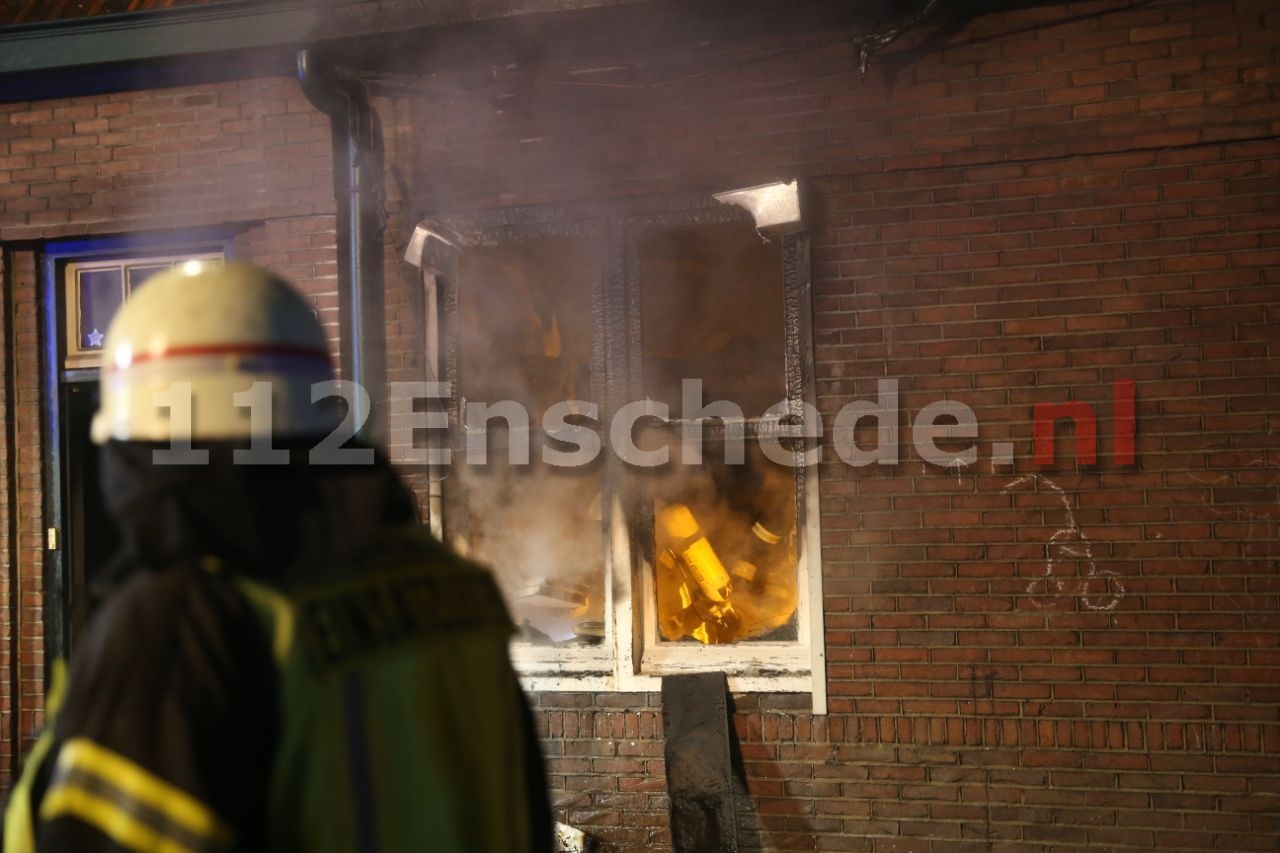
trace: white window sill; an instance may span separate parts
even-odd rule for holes
[[[736,646],[682,646],[678,648],[649,650],[645,656],[645,673],[614,672],[614,662],[604,648],[571,649],[548,649],[513,645],[512,658],[525,690],[529,692],[588,692],[655,693],[661,690],[662,676],[697,672],[720,671],[726,672],[729,690],[735,693],[802,693],[814,696],[814,713],[825,713],[825,692],[815,683],[809,666],[810,650],[792,645],[785,646],[744,644]]]

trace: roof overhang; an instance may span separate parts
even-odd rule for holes
[[[377,36],[506,18],[650,2],[646,0],[460,0],[448,3],[423,3],[418,0],[341,0],[321,3],[316,0],[282,0],[268,4],[257,0],[226,0],[209,4],[0,27],[0,102],[11,102],[279,74],[292,73],[295,52],[301,47],[329,43],[339,45]]]

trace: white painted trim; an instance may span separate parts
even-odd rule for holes
[[[635,675],[623,678],[616,678],[611,676],[531,675],[520,674],[520,681],[525,690],[532,693],[545,692],[656,693],[661,691],[662,680],[660,676]],[[755,676],[729,674],[726,679],[731,693],[739,694],[756,693],[811,693],[812,683],[809,675]]]
[[[519,672],[531,674],[583,672],[612,673],[614,669],[613,656],[608,648],[602,644],[567,647],[551,647],[512,642],[510,650],[512,660]]]
[[[803,538],[799,546],[800,555],[799,578],[804,587],[800,592],[802,606],[807,612],[807,619],[800,624],[808,626],[807,648],[809,655],[808,667],[811,674],[812,714],[827,715],[827,701],[824,602],[821,563],[820,493],[818,479],[818,466],[811,466],[805,473],[804,518]]]

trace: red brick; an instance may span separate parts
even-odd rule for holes
[[[1276,589],[1263,548],[1275,498],[1276,326],[1280,255],[1270,62],[1274,38],[1260,22],[1274,4],[1242,0],[1215,4],[1158,3],[1074,19],[1066,7],[1040,7],[975,18],[942,49],[924,49],[891,87],[876,56],[866,82],[851,73],[848,44],[792,54],[647,96],[611,93],[607,112],[572,121],[526,104],[495,116],[492,99],[463,87],[450,100],[383,113],[395,163],[436,211],[747,185],[799,173],[816,214],[811,225],[820,403],[829,420],[842,403],[874,394],[874,377],[897,377],[910,411],[944,395],[979,412],[978,466],[957,474],[921,464],[904,429],[902,464],[882,471],[824,464],[820,477],[831,717],[806,714],[807,697],[739,696],[737,722],[756,822],[772,847],[823,850],[1110,848],[1270,849],[1275,794],[1258,756],[1280,753]],[[261,220],[237,241],[242,254],[301,272],[316,303],[336,324],[336,259],[327,123],[284,78],[0,108],[0,171],[0,240],[26,271],[12,280],[19,388],[3,389],[25,435],[39,435],[35,256],[10,241],[44,239],[50,226],[115,232],[166,212],[156,193],[200,199],[183,213],[191,225]],[[669,849],[659,699],[643,694],[559,693],[537,697],[560,817],[577,820],[618,850]],[[36,725],[40,689],[42,540],[39,446],[31,446],[8,489],[22,508],[21,726]],[[1039,489],[1001,491],[1030,465],[1030,405],[1056,398],[1090,402],[1099,416],[1099,466],[1077,472],[1065,452]],[[1137,378],[1138,470],[1111,466],[1113,378]],[[412,275],[388,285],[389,353],[405,360],[420,347],[406,308]],[[1111,611],[1087,609],[1089,567],[1114,573],[1127,591]],[[1067,523],[1064,499],[1089,547],[1088,558],[1057,550],[1050,538]],[[1056,601],[1025,593],[1044,574],[1051,549],[1064,592]],[[988,468],[991,440],[1012,440],[1018,463],[1005,473]],[[1237,133],[1263,137],[1252,143],[1216,142]]]

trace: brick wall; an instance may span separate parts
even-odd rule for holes
[[[844,403],[873,397],[878,377],[899,379],[906,427],[922,405],[944,396],[971,405],[980,420],[977,465],[947,471],[923,464],[906,439],[898,466],[853,469],[830,460],[821,470],[830,715],[814,719],[803,696],[737,696],[735,719],[746,778],[738,810],[745,849],[896,850],[1276,849],[1280,808],[1280,372],[1277,367],[1280,153],[1280,22],[1270,1],[1094,3],[983,17],[940,39],[918,35],[874,60],[862,80],[854,50],[811,34],[742,33],[710,47],[674,47],[653,72],[673,83],[629,90],[530,84],[553,75],[523,70],[439,78],[427,96],[382,103],[390,164],[404,177],[412,201],[392,197],[388,255],[388,361],[392,378],[419,379],[416,276],[396,256],[416,214],[593,197],[717,189],[800,176],[810,199],[819,404],[829,421]],[[244,252],[303,280],[327,322],[336,323],[328,127],[286,79],[0,108],[0,238],[10,258],[33,241],[75,234],[258,220],[238,241]],[[622,850],[661,849],[667,842],[660,711],[655,695],[545,694],[535,697],[559,814]],[[1031,464],[1032,405],[1071,399],[1095,404],[1103,446],[1096,468],[1076,467],[1064,435],[1056,466]],[[1112,463],[1112,387],[1118,378],[1137,382],[1137,466]],[[37,454],[32,386],[4,387],[5,409]],[[5,482],[10,512],[39,514],[38,467],[22,467],[31,486]],[[1014,442],[1016,467],[992,466],[994,441]],[[10,296],[34,318],[34,282]],[[26,543],[32,583],[38,578],[39,538]],[[24,691],[39,692],[33,656]]]
[[[0,569],[4,570],[0,582],[0,593],[7,606],[13,601],[14,579],[12,574],[18,561],[16,555],[16,536],[12,535],[10,524],[15,521],[10,500],[0,501],[0,527],[4,532],[4,548],[0,552]],[[6,606],[0,616],[0,634],[6,639],[0,650],[0,673],[6,696],[10,695],[14,663],[9,638],[13,637],[14,622],[10,608]],[[12,704],[6,702],[0,712],[0,745],[0,765],[8,769],[11,759],[11,741],[7,734],[13,730]],[[15,478],[11,473],[13,453],[7,440],[0,447],[0,486],[6,498],[12,494]],[[8,300],[3,302],[3,321],[0,325],[0,330],[3,334],[0,350],[4,357],[4,375],[8,376],[12,358],[9,343],[12,336],[8,326],[11,313]],[[6,425],[11,422],[10,414],[14,408],[7,381],[3,388],[3,403],[4,421]],[[13,267],[13,260],[7,257],[0,257],[0,280],[7,282]]]
[[[17,687],[17,697],[9,699],[4,736],[8,739],[12,731],[37,732],[42,721],[44,660],[43,651],[43,559],[44,539],[41,441],[26,438],[39,436],[40,425],[38,360],[39,356],[37,307],[35,298],[36,260],[32,252],[16,252],[11,255],[6,269],[10,294],[4,309],[11,319],[6,330],[12,334],[12,347],[6,354],[6,389],[6,416],[12,418],[18,445],[7,450],[13,455],[9,486],[11,495],[6,528],[6,560],[9,564],[8,617],[8,636],[16,639],[17,660],[10,655],[10,679],[5,685],[6,693]]]
[[[942,38],[919,36],[874,59],[864,81],[849,44],[800,47],[759,32],[649,63],[646,80],[686,80],[633,88],[573,87],[559,68],[432,80],[439,94],[409,119],[421,143],[411,167],[418,206],[433,211],[742,186],[799,175],[810,198],[819,404],[828,422],[845,403],[875,397],[878,378],[897,378],[902,396],[903,460],[891,468],[849,468],[830,455],[820,474],[830,716],[814,719],[803,696],[738,696],[735,718],[749,791],[738,802],[745,848],[889,851],[1197,849],[1274,850],[1280,838],[1280,369],[1277,364],[1280,242],[1280,21],[1273,3],[1238,2],[1071,5],[983,17]],[[545,694],[536,698],[560,816],[622,850],[660,849],[668,842],[658,697]],[[975,466],[948,470],[924,464],[910,444],[909,425],[921,406],[944,397],[969,404],[980,420]],[[1090,402],[1099,416],[1099,464],[1077,466],[1063,428],[1055,466],[1032,465],[1032,406],[1070,400]],[[1122,378],[1136,381],[1137,466],[1114,464],[1113,388]],[[994,466],[991,444],[1012,441],[1016,466]]]

